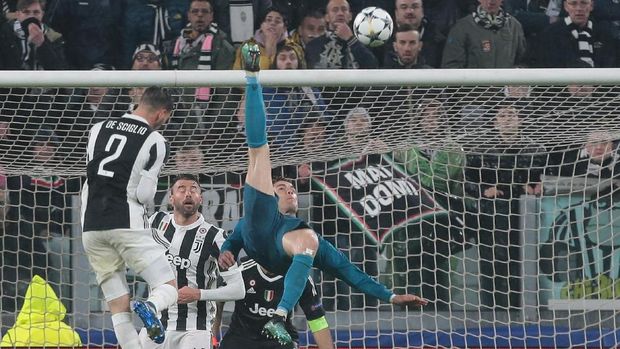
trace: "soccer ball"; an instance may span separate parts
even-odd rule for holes
[[[360,42],[367,46],[373,47],[377,47],[382,45],[391,37],[393,29],[393,22],[391,17],[388,12],[380,8],[374,7],[366,7],[356,17],[354,21],[354,33]]]

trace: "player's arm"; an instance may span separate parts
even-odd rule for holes
[[[228,235],[221,248],[221,253],[228,252],[232,253],[235,262],[241,249],[244,247],[241,232],[241,225],[243,224],[240,220],[237,224],[231,233]]]
[[[245,289],[242,276],[241,275],[241,269],[236,264],[226,271],[220,273],[226,285],[212,289],[198,289],[187,286],[185,286],[178,290],[178,304],[184,304],[191,303],[197,301],[225,301],[241,299],[245,297]]]
[[[225,271],[221,271],[217,262],[222,246],[225,242],[224,231],[220,229],[214,238],[209,251],[210,258],[213,262],[208,263],[215,263],[219,274],[222,278],[225,286],[221,286],[214,289],[196,289],[185,286],[179,290],[179,303],[187,303],[199,300],[204,301],[225,301],[241,299],[245,297],[245,287],[242,275],[242,269],[235,263]],[[208,277],[210,272],[208,266],[202,270],[197,270],[197,274],[201,272]]]
[[[155,138],[155,140],[149,149],[148,158],[143,167],[139,183],[136,189],[136,197],[140,203],[145,204],[153,200],[156,192],[159,174],[168,157],[168,149],[164,139],[160,134],[154,132],[151,136]]]
[[[382,284],[372,278],[353,264],[344,254],[324,239],[320,239],[319,244],[319,250],[315,258],[315,266],[319,267],[323,270],[344,281],[349,285],[361,291],[366,294],[374,297],[386,302],[396,304],[402,304],[425,305],[427,301],[414,295],[396,295]]]
[[[311,277],[309,277],[305,288],[299,301],[299,304],[306,316],[308,326],[312,332],[319,349],[334,349],[334,344],[329,327],[329,325],[325,317],[325,312],[319,295],[313,282]]]
[[[248,75],[245,93],[245,128],[249,152],[249,157],[248,172],[246,178],[246,184],[263,193],[269,195],[274,195],[273,185],[271,179],[271,166],[269,145],[267,144],[266,117],[265,109],[262,92],[262,88],[258,82],[257,77]]]

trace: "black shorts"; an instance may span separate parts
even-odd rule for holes
[[[287,346],[279,344],[277,341],[266,339],[262,339],[254,340],[240,334],[227,332],[224,336],[220,342],[219,349],[236,349],[243,348],[250,349],[248,348],[257,349],[294,349],[298,348],[297,342]]]

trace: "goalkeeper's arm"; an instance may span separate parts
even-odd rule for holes
[[[315,287],[311,277],[309,277],[304,290],[299,301],[300,306],[306,315],[308,326],[312,332],[319,349],[334,349],[334,343],[329,329],[329,325],[325,317],[325,312],[322,305],[320,297]]]

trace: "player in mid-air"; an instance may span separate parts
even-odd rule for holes
[[[173,108],[173,100],[166,90],[159,87],[149,87],[144,92],[137,108],[133,113],[103,121],[94,125],[90,131],[87,150],[87,179],[82,191],[82,238],[85,251],[112,314],[112,321],[117,339],[123,349],[141,348],[140,340],[132,322],[129,291],[126,279],[126,267],[131,268],[147,282],[152,290],[146,302],[134,300],[132,308],[142,320],[151,339],[157,343],[163,342],[165,338],[164,329],[156,314],[177,302],[177,289],[175,275],[167,260],[164,247],[154,241],[147,217],[144,204],[152,201],[156,191],[158,176],[168,157],[168,149],[163,136],[155,130],[169,119]]]
[[[154,349],[200,348],[207,349],[211,348],[211,325],[214,318],[216,309],[214,301],[225,301],[243,299],[245,292],[241,269],[236,266],[225,271],[219,271],[217,260],[221,246],[225,240],[224,230],[216,227],[205,220],[199,209],[203,203],[202,190],[196,176],[188,174],[180,174],[172,180],[170,187],[170,202],[173,212],[157,212],[150,219],[154,240],[165,247],[169,262],[176,270],[178,290],[178,304],[170,306],[166,311],[162,312],[162,321],[166,329],[166,337],[163,344],[156,344],[146,338],[146,328],[140,332],[143,348]],[[219,275],[226,285],[215,288]]]
[[[295,216],[298,206],[296,190],[289,180],[272,180],[271,171],[270,151],[267,143],[266,122],[262,90],[257,78],[260,51],[256,43],[250,41],[241,46],[241,51],[245,66],[247,83],[245,94],[246,135],[249,148],[249,162],[244,191],[244,216],[239,222],[223,246],[219,261],[222,267],[226,268],[235,262],[238,251],[243,248],[250,258],[274,273],[285,275],[283,295],[273,318],[263,328],[264,335],[286,344],[293,342],[284,325],[285,318],[299,300],[313,265],[369,295],[390,303],[404,305],[423,305],[427,303],[424,299],[414,295],[396,295],[355,266],[337,249],[313,231],[308,224]]]

